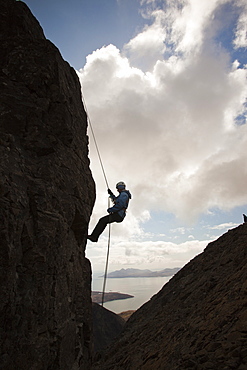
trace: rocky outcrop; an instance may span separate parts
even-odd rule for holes
[[[94,369],[107,370],[119,369],[130,370],[148,370],[152,369],[177,370],[191,369],[196,370],[212,369],[223,370],[243,370],[247,368],[247,223],[245,223],[234,229],[229,231],[217,240],[209,244],[203,253],[196,257],[182,269],[165,285],[161,291],[145,304],[131,316],[121,337],[107,353],[103,359],[94,365]]]
[[[117,336],[119,336],[123,329],[125,324],[125,320],[113,312],[108,310],[96,303],[93,303],[93,332],[94,354],[99,353],[106,349],[115,340]]]
[[[11,0],[0,0],[0,23],[1,52],[0,67],[1,123],[0,132],[0,172],[0,221],[1,225],[0,238],[0,277],[1,285],[0,316],[1,323],[0,346],[1,350],[0,369],[66,370],[89,369],[91,357],[91,328],[92,324],[91,301],[91,275],[90,262],[84,257],[88,224],[95,198],[95,189],[89,166],[88,154],[87,121],[81,98],[80,86],[76,73],[62,58],[57,48],[45,38],[41,27],[24,3]]]

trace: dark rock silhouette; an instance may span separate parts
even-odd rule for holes
[[[246,223],[247,221],[247,217],[244,213],[243,215],[244,223]]]
[[[0,238],[0,273],[1,289],[0,312],[1,327],[0,342],[0,368],[6,370],[89,369],[91,358],[91,328],[92,324],[91,303],[91,270],[89,261],[84,257],[88,224],[95,198],[94,184],[89,167],[86,113],[83,108],[80,85],[76,73],[62,58],[57,48],[45,38],[42,29],[25,4],[14,0],[0,0],[0,34],[1,44],[0,75],[1,116],[0,137],[1,176],[0,181],[0,221],[1,225]]]
[[[209,244],[203,253],[197,256],[183,268],[163,287],[161,291],[145,304],[130,317],[120,338],[105,355],[102,359],[94,364],[94,369],[107,370],[134,370],[138,369],[147,370],[153,369],[178,370],[192,369],[197,370],[215,369],[219,370],[228,369],[242,370],[247,369],[247,224],[245,223],[229,231],[217,240]]]
[[[94,353],[101,352],[107,348],[122,331],[125,324],[125,320],[113,312],[108,310],[97,303],[92,303],[93,311],[93,333]]]

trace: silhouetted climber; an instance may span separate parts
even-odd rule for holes
[[[247,222],[247,217],[244,213],[243,215],[244,223]]]
[[[110,214],[100,218],[91,235],[88,235],[88,239],[93,242],[97,242],[99,237],[102,233],[107,225],[107,224],[115,222],[119,223],[123,221],[126,215],[126,210],[128,207],[129,200],[131,199],[131,195],[129,191],[125,189],[126,186],[124,182],[119,182],[116,184],[116,188],[120,194],[116,197],[110,189],[108,189],[108,193],[110,197],[114,204],[113,207],[108,208],[107,211]]]

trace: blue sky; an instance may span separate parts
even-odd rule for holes
[[[242,213],[247,213],[247,150],[246,99],[247,94],[246,73],[247,56],[246,58],[247,5],[245,0],[181,0],[167,1],[145,0],[60,0],[46,1],[28,0],[27,4],[42,26],[46,35],[59,49],[63,57],[76,69],[82,85],[82,91],[95,132],[109,182],[113,191],[116,182],[124,180],[133,195],[125,222],[112,227],[112,247],[110,259],[110,270],[132,267],[155,269],[182,266],[203,250],[208,243],[243,222]],[[91,167],[97,188],[97,198],[90,225],[90,231],[100,216],[104,215],[107,207],[106,187],[89,129]],[[94,271],[102,271],[104,267],[107,241],[106,231],[97,244],[88,243],[87,254],[91,261]]]
[[[51,0],[29,0],[25,2],[29,7],[40,23],[47,38],[51,40],[59,49],[64,59],[67,61],[76,69],[82,68],[86,61],[86,56],[104,45],[113,44],[120,48],[146,23],[139,11],[139,0],[126,0],[122,1],[110,0]]]

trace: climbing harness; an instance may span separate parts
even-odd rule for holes
[[[108,190],[109,188],[109,187],[106,175],[101,157],[97,143],[92,124],[90,118],[87,108],[85,100],[82,93],[82,98],[84,106],[87,116],[87,120],[89,124],[96,149],[101,167],[102,169],[103,174],[106,184]],[[106,260],[104,277],[102,293],[102,308],[104,304],[104,299],[105,291],[107,276],[108,265],[109,257],[110,243],[111,229],[111,225],[109,222],[108,227],[109,232],[108,235],[108,240],[107,255]],[[108,197],[108,209],[110,205],[110,200]]]

